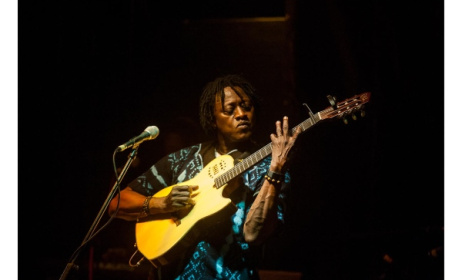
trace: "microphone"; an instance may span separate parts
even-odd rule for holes
[[[159,129],[155,126],[149,126],[139,135],[130,139],[130,140],[123,144],[119,146],[118,147],[116,151],[119,152],[123,151],[130,147],[137,146],[143,142],[147,140],[151,140],[156,138],[159,134]]]

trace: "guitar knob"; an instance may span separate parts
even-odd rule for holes
[[[328,100],[331,105],[334,109],[337,109],[337,105],[336,102],[337,104],[336,100],[337,101],[335,96],[327,95]]]
[[[344,116],[343,121],[346,126],[348,123],[348,121],[346,117],[345,118]]]
[[[352,114],[352,119],[356,121],[357,119],[356,115],[354,114]]]
[[[361,117],[365,117],[366,113],[364,110],[360,110],[362,111],[360,113]]]

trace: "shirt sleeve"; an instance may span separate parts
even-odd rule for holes
[[[133,190],[144,195],[153,195],[162,189],[180,182],[188,180],[192,178],[203,169],[203,162],[201,152],[202,145],[198,144],[180,150],[170,154],[162,158],[141,175],[128,184]]]
[[[172,177],[172,171],[169,159],[170,155],[164,157],[152,166],[145,172],[135,179],[128,184],[133,190],[144,195],[152,195],[164,188],[170,185],[170,179],[168,179]]]

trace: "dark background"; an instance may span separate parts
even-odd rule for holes
[[[426,1],[415,4],[408,1],[293,1],[237,1],[121,1],[74,1],[20,2],[18,6],[19,126],[18,174],[19,192],[19,277],[24,278],[32,271],[35,279],[59,279],[72,254],[82,242],[113,186],[113,153],[115,148],[151,125],[159,126],[159,137],[141,144],[136,161],[125,178],[126,182],[146,169],[159,158],[178,147],[204,139],[198,124],[198,98],[205,83],[225,73],[242,73],[252,82],[263,97],[266,110],[260,120],[261,130],[257,136],[263,144],[268,143],[276,120],[287,114],[293,126],[309,117],[304,102],[316,113],[330,106],[326,95],[334,95],[340,101],[365,91],[372,93],[363,118],[353,121],[350,116],[346,126],[340,118],[319,123],[301,136],[293,167],[294,184],[290,196],[286,231],[268,242],[261,269],[299,272],[306,279],[443,279],[444,217],[444,70],[443,1]],[[145,279],[148,263],[134,270],[127,266],[135,240],[133,224],[115,219],[81,250],[76,261],[81,270],[70,272],[68,279]],[[115,155],[117,168],[125,165],[127,152]]]

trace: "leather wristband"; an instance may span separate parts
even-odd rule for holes
[[[283,179],[284,175],[282,173],[274,172],[270,170],[269,169],[266,175],[265,176],[266,181],[267,179],[270,183],[279,184],[283,181]]]

